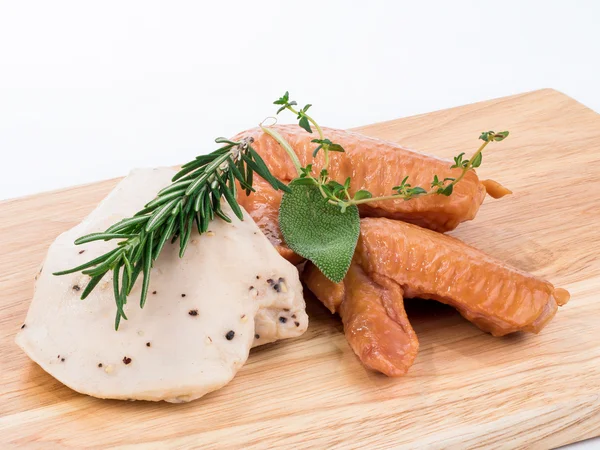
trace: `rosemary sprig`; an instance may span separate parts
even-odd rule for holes
[[[89,234],[76,240],[76,245],[97,241],[120,240],[115,248],[92,260],[71,269],[54,273],[54,275],[63,275],[80,271],[91,278],[82,294],[81,299],[85,299],[109,271],[113,273],[113,287],[116,306],[115,329],[118,329],[121,319],[127,319],[124,309],[127,298],[141,273],[143,278],[139,307],[143,308],[146,301],[153,262],[157,259],[167,241],[179,241],[179,257],[184,255],[195,224],[200,234],[206,232],[210,223],[216,216],[230,223],[232,219],[223,211],[221,202],[223,197],[239,219],[243,221],[243,213],[236,199],[236,180],[248,195],[255,190],[251,187],[254,172],[269,182],[274,189],[288,191],[288,187],[273,176],[262,159],[252,147],[252,137],[238,142],[219,137],[216,142],[224,145],[208,155],[199,156],[182,166],[180,171],[172,178],[173,183],[159,192],[156,197],[132,217],[126,218],[113,225],[103,232]]]
[[[298,173],[298,177],[292,183],[316,186],[327,201],[331,204],[337,205],[343,213],[349,206],[363,204],[371,202],[400,199],[407,200],[432,195],[438,195],[451,196],[454,186],[462,180],[467,172],[480,166],[482,161],[482,151],[491,142],[504,140],[510,133],[506,131],[496,133],[492,131],[484,132],[478,138],[484,141],[470,159],[463,160],[465,153],[460,154],[454,158],[454,164],[449,168],[461,168],[462,172],[455,178],[449,177],[442,179],[435,175],[428,189],[408,183],[408,175],[403,179],[400,184],[392,188],[393,194],[375,197],[367,190],[359,190],[351,197],[350,192],[351,178],[346,179],[344,185],[328,177],[329,151],[344,152],[343,146],[333,142],[325,137],[322,129],[315,120],[305,113],[312,105],[308,104],[302,109],[296,110],[297,101],[289,101],[289,92],[286,91],[284,95],[273,103],[280,106],[277,113],[287,110],[297,115],[299,125],[308,132],[312,133],[311,123],[319,134],[319,139],[314,139],[310,142],[318,144],[313,153],[314,158],[320,150],[324,150],[324,164],[317,176],[312,176],[313,164],[302,167],[295,153],[287,141],[275,129],[261,125],[261,129],[272,137],[281,145],[291,158]]]

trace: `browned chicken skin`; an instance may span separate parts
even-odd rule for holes
[[[350,345],[364,364],[389,376],[403,375],[416,355],[418,343],[404,313],[401,296],[434,299],[453,306],[467,319],[485,331],[497,336],[519,331],[538,332],[552,319],[558,308],[569,300],[569,293],[563,289],[556,289],[548,282],[509,266],[454,238],[402,222],[385,219],[366,218],[361,220],[361,232],[351,269],[342,283],[336,284],[328,280],[311,264],[302,276],[308,287],[330,310],[340,313],[345,327],[350,326],[345,332]],[[384,329],[372,327],[374,323],[385,324]],[[389,298],[393,298],[394,307],[390,308]],[[400,353],[404,348],[406,353],[404,359]]]

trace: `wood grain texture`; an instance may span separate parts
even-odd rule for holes
[[[453,235],[515,265],[571,290],[572,299],[540,335],[516,335],[496,339],[478,330],[450,308],[433,302],[409,301],[406,309],[422,344],[415,364],[405,378],[391,379],[365,370],[348,347],[339,321],[314,300],[307,298],[311,323],[304,337],[254,349],[247,363],[230,385],[197,401],[180,405],[98,400],[72,392],[32,363],[13,342],[24,317],[32,294],[34,276],[50,243],[57,235],[78,223],[115,184],[115,180],[0,203],[0,378],[0,441],[4,447],[75,448],[91,447],[268,448],[287,446],[294,448],[545,448],[600,435],[600,302],[597,291],[600,285],[600,116],[566,96],[550,89],[359,128],[361,132],[444,157],[476,149],[479,131],[509,129],[511,137],[487,150],[479,176],[498,180],[513,190],[515,195],[499,200],[487,199],[475,221],[462,225]]]

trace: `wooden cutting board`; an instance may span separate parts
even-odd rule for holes
[[[600,116],[566,96],[550,89],[359,128],[362,133],[401,143],[424,152],[449,157],[463,151],[474,151],[480,131],[510,129],[510,138],[487,149],[479,176],[498,180],[515,191],[512,196],[498,200],[487,199],[476,219],[453,233],[465,241],[571,291],[572,299],[540,335],[515,335],[497,339],[478,330],[450,308],[431,302],[413,300],[408,306],[409,316],[422,344],[415,364],[405,378],[391,379],[364,369],[347,345],[340,321],[311,298],[307,299],[311,323],[304,337],[255,349],[237,377],[225,388],[189,404],[106,401],[80,395],[61,384],[28,359],[14,343],[14,336],[23,321],[32,295],[34,276],[52,239],[78,222],[117,184],[115,180],[0,203],[0,441],[10,446],[65,447],[112,446],[234,448],[286,446],[290,448],[386,448],[395,447],[444,448],[548,448],[600,435],[600,165]]]

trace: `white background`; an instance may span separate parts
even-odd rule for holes
[[[213,149],[213,137],[230,135],[253,126],[274,111],[271,102],[287,89],[300,101],[314,103],[313,114],[327,126],[348,127],[406,116],[546,87],[558,89],[599,112],[600,108],[600,1],[453,1],[449,2],[317,1],[156,2],[152,1],[0,1],[0,200],[126,174],[132,167],[176,164]],[[598,440],[579,445],[591,448],[598,446]]]
[[[173,165],[214,149],[213,138],[230,135],[255,125],[274,110],[271,102],[287,89],[297,100],[314,104],[312,112],[323,124],[338,127],[351,127],[547,87],[558,89],[598,111],[600,107],[600,1],[454,1],[449,2],[315,1],[156,2],[150,1],[0,1],[0,200],[123,175],[136,166]]]

